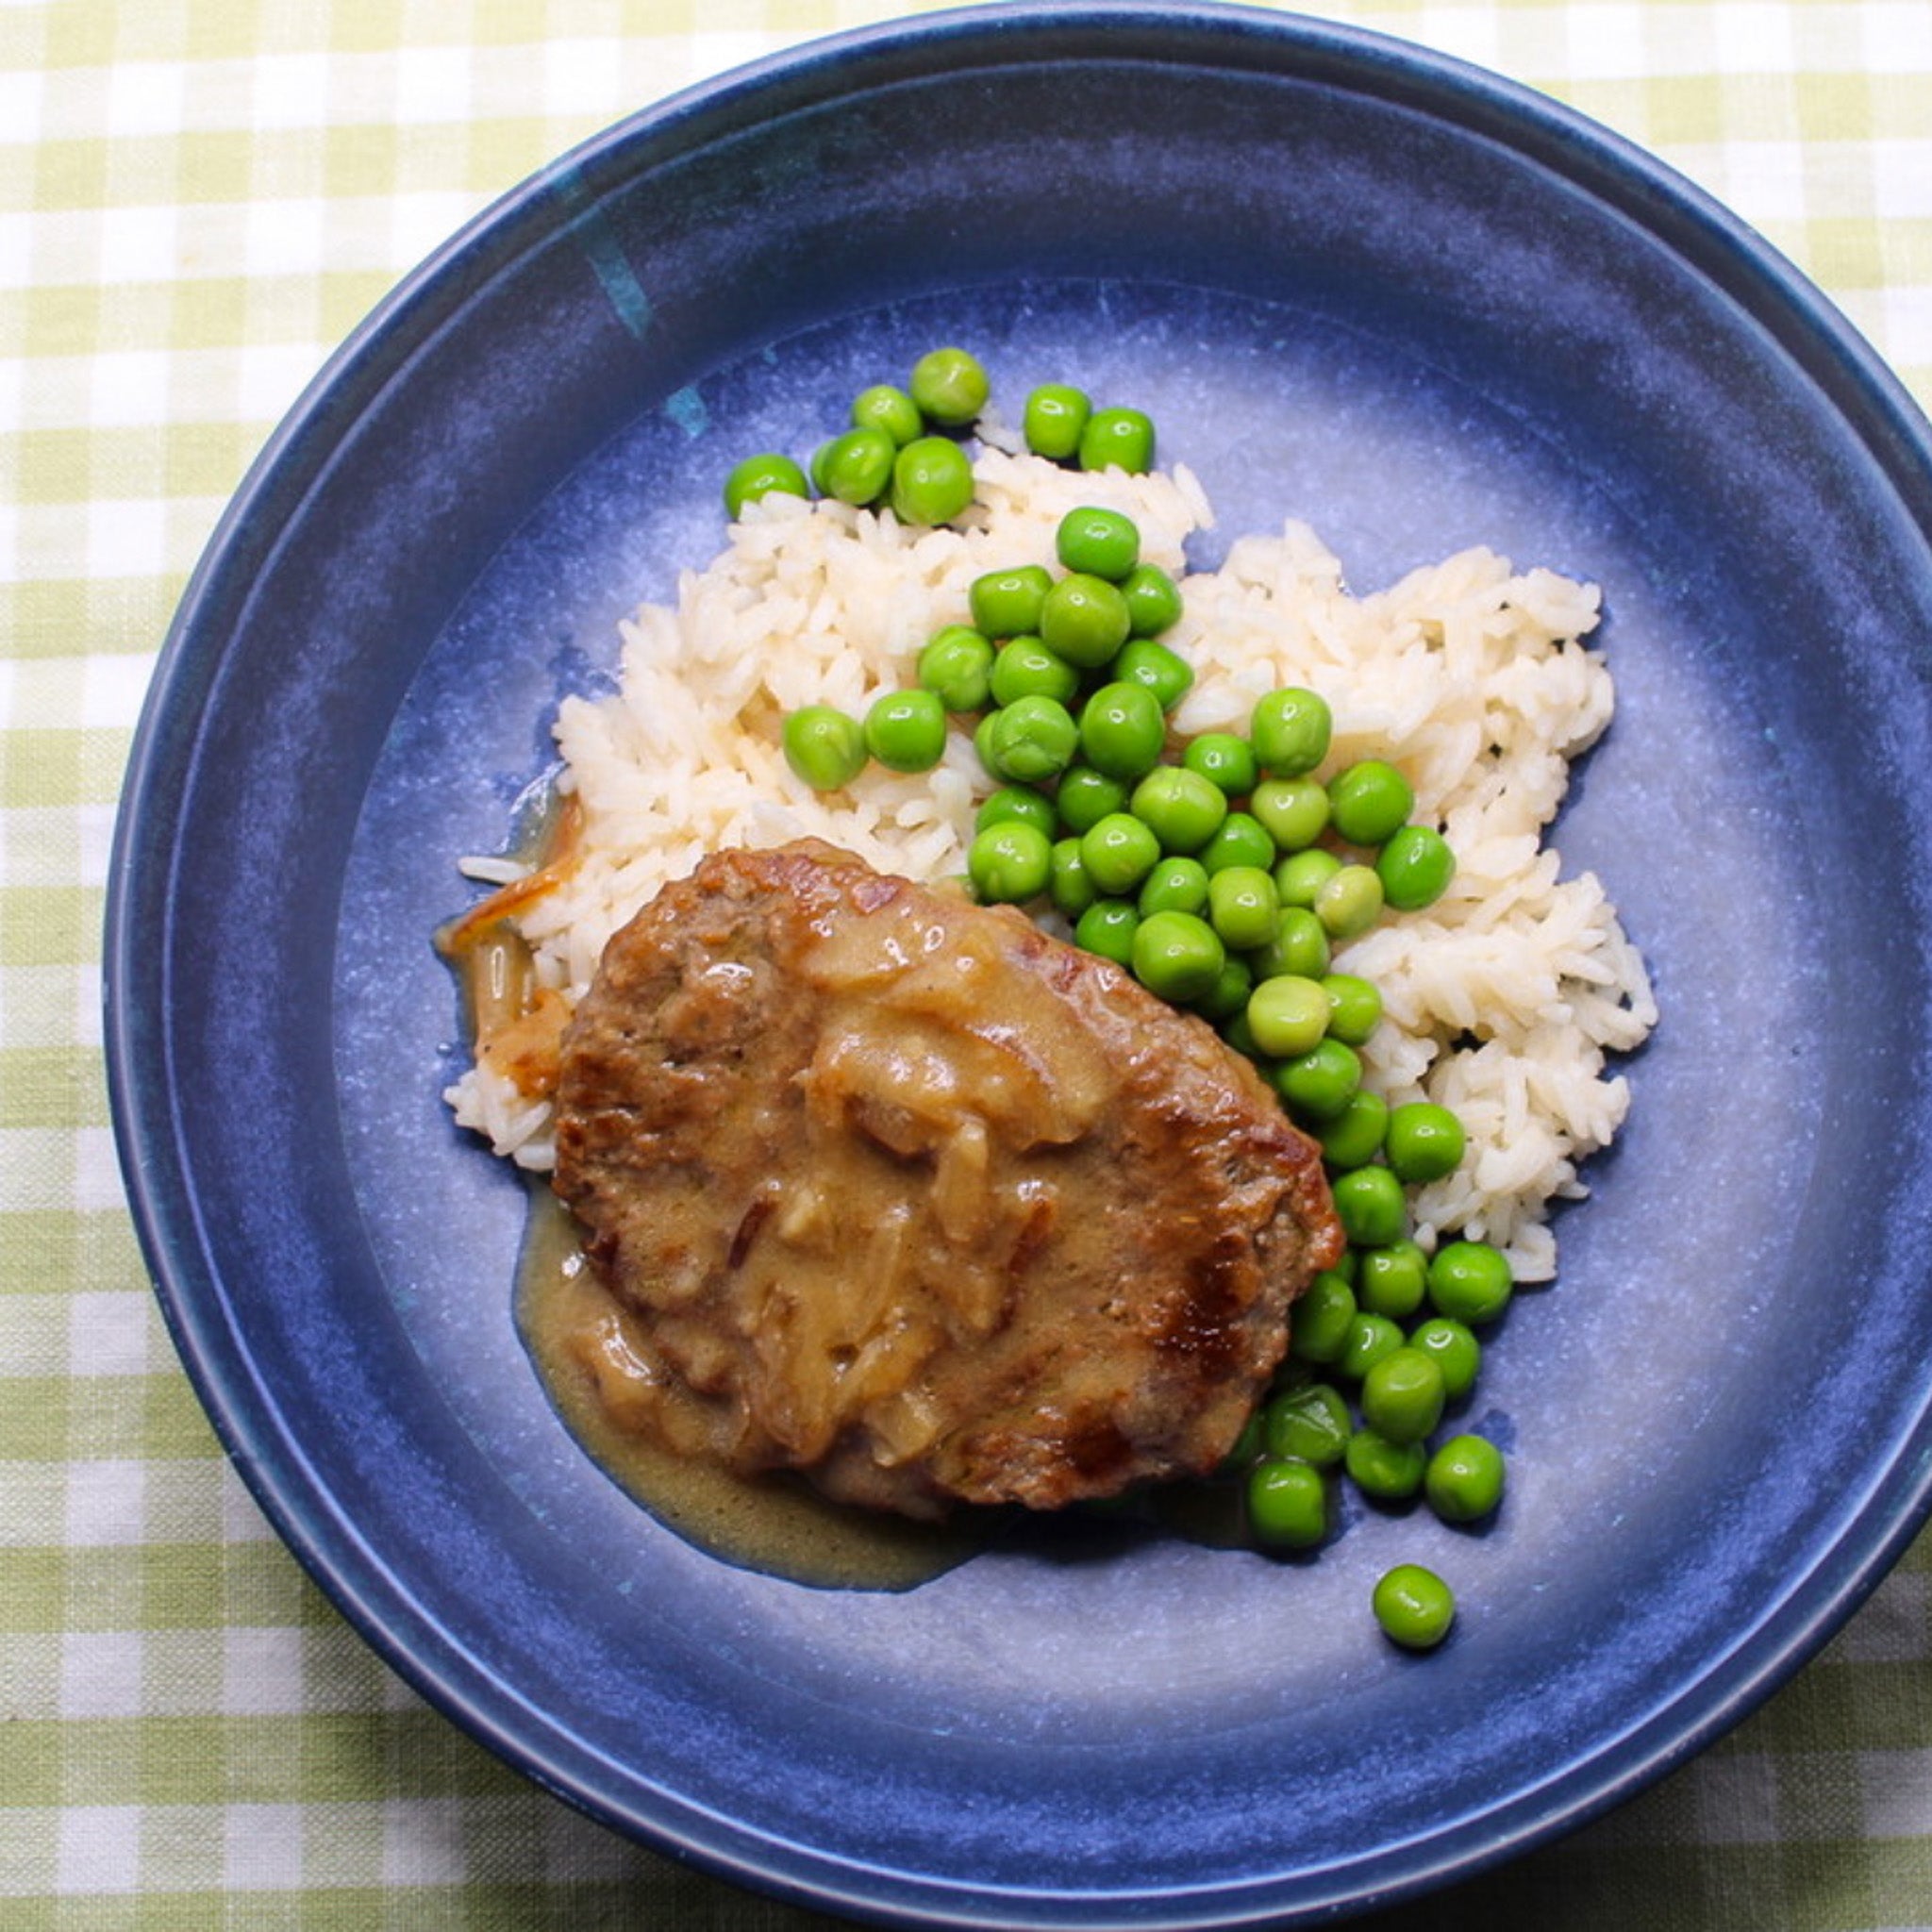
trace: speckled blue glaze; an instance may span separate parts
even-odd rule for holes
[[[374,1643],[458,1722],[595,1815],[740,1879],[869,1917],[985,1926],[1204,1926],[1311,1919],[1437,1885],[1574,1824],[1710,1739],[1810,1654],[1901,1549],[1928,1505],[1928,979],[1932,942],[1932,462],[1924,421],[1819,295],[1694,191],[1578,118],[1478,72],[1352,30],[1235,8],[980,7],[825,42],[693,92],[586,145],[460,235],[371,319],[290,418],[238,498],[183,602],[137,747],[115,858],[107,954],[109,1071],[135,1211],[183,1357],[242,1471],[290,1542]],[[904,1595],[822,1592],[727,1567],[662,1532],[584,1460],[546,1407],[508,1321],[521,1191],[441,1110],[458,1014],[427,934],[465,899],[452,856],[502,844],[511,801],[542,768],[557,699],[609,677],[618,617],[718,544],[717,480],[746,448],[810,448],[854,391],[942,337],[978,346],[1009,400],[1052,375],[1149,407],[1222,511],[1203,561],[1241,530],[1312,521],[1364,589],[1470,541],[1603,581],[1623,704],[1563,822],[1567,858],[1600,870],[1656,968],[1664,1024],[1634,1065],[1633,1124],[1564,1227],[1561,1284],[1518,1304],[1491,1349],[1477,1424],[1517,1452],[1507,1510],[1485,1534],[1360,1510],[1319,1563],[1286,1565],[1161,1541],[1043,1531]],[[1380,1641],[1365,1610],[1373,1576],[1412,1556],[1453,1578],[1464,1616],[1443,1652],[1417,1662]]]

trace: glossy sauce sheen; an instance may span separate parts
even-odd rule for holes
[[[1015,908],[982,906],[876,872],[827,845],[713,853],[614,937],[563,1041],[554,1183],[579,1217],[592,1266],[640,1322],[625,1420],[684,1454],[744,1470],[796,1469],[836,1499],[937,1519],[962,1503],[1051,1509],[1219,1466],[1285,1350],[1288,1303],[1341,1242],[1316,1147],[1288,1123],[1274,1094],[1200,1019],[1174,1011],[1112,965],[1049,938]]]
[[[649,1374],[632,1319],[607,1291],[584,1257],[575,1223],[545,1184],[534,1181],[517,1289],[518,1327],[548,1394],[572,1435],[616,1482],[675,1533],[726,1560],[814,1586],[891,1591],[911,1587],[942,1573],[984,1546],[1008,1520],[1003,1513],[981,1511],[942,1526],[834,1504],[789,1475],[746,1478],[705,1458],[677,1456],[634,1424]]]

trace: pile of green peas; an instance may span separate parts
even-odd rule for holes
[[[1274,1548],[1312,1549],[1328,1536],[1333,1504],[1326,1476],[1341,1472],[1374,1502],[1398,1506],[1419,1496],[1444,1524],[1484,1522],[1501,1503],[1507,1470],[1502,1453],[1488,1438],[1457,1428],[1450,1417],[1469,1405],[1482,1358],[1480,1331],[1501,1318],[1514,1287],[1507,1257],[1487,1242],[1446,1241],[1430,1257],[1407,1240],[1387,1246],[1346,1251],[1336,1268],[1321,1273],[1292,1312],[1290,1357],[1230,1458],[1230,1470],[1245,1481],[1250,1526],[1257,1541]]]
[[[1450,1420],[1469,1404],[1482,1358],[1479,1332],[1502,1317],[1513,1296],[1513,1276],[1507,1256],[1490,1243],[1454,1240],[1427,1255],[1405,1234],[1387,1243],[1348,1247],[1335,1268],[1322,1272],[1292,1309],[1290,1357],[1228,1459],[1228,1473],[1241,1482],[1249,1534],[1262,1548],[1306,1553],[1327,1541],[1334,1524],[1335,1480],[1344,1478],[1375,1505],[1400,1508],[1419,1497],[1444,1524],[1474,1526],[1491,1517],[1504,1498],[1507,1463],[1495,1442]],[[1391,1640],[1409,1649],[1430,1648],[1445,1634],[1456,1611],[1453,1591],[1432,1572],[1408,1564],[1377,1585],[1374,1611]]]
[[[1376,1506],[1399,1509],[1420,1497],[1440,1522],[1458,1526],[1480,1524],[1495,1513],[1506,1488],[1507,1460],[1497,1444],[1454,1421],[1470,1403],[1482,1359],[1481,1332],[1502,1317],[1513,1297],[1514,1279],[1507,1255],[1488,1242],[1452,1240],[1427,1255],[1400,1224],[1400,1182],[1376,1186],[1376,1213],[1389,1218],[1366,1224],[1350,1207],[1349,1174],[1331,1167],[1331,1182],[1349,1243],[1336,1267],[1321,1272],[1291,1310],[1290,1356],[1228,1459],[1227,1473],[1241,1484],[1249,1535],[1262,1548],[1307,1552],[1326,1541],[1334,1525],[1337,1480],[1345,1480]],[[1407,1648],[1431,1648],[1446,1632],[1455,1613],[1454,1592],[1435,1574],[1408,1564],[1398,1587],[1384,1579],[1374,1597],[1375,1616],[1392,1641]]]
[[[1034,562],[984,573],[969,585],[967,621],[943,626],[919,651],[913,687],[880,693],[859,720],[828,705],[805,706],[786,716],[783,749],[792,772],[816,790],[841,790],[873,760],[901,774],[929,771],[943,757],[952,719],[973,722],[979,758],[998,788],[981,808],[968,860],[969,877],[981,899],[1020,903],[1045,897],[1052,870],[1049,835],[1068,813],[1079,816],[1083,791],[1098,816],[1123,813],[1128,787],[1103,775],[1093,758],[1124,772],[1148,748],[1147,765],[1158,762],[1166,740],[1166,713],[1193,681],[1187,662],[1158,641],[1182,612],[1179,589],[1166,571],[1140,559],[1140,533],[1131,520],[1108,508],[1090,508],[1070,511],[1056,531],[1058,572]]]
[[[905,388],[884,383],[869,386],[852,400],[848,425],[821,444],[805,467],[784,452],[758,452],[739,461],[727,475],[723,492],[727,514],[736,520],[747,504],[773,493],[835,499],[859,508],[889,506],[902,524],[931,527],[952,523],[973,502],[974,481],[970,458],[959,439],[978,421],[990,399],[990,378],[978,358],[957,345],[931,350],[915,361]],[[1026,445],[1032,453],[1095,471],[1115,466],[1138,475],[1153,467],[1155,427],[1144,412],[1129,408],[1096,408],[1083,391],[1058,383],[1038,386],[1028,396],[1023,423]]]

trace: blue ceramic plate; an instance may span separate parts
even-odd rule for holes
[[[1312,1917],[1465,1874],[1590,1816],[1707,1741],[1792,1670],[1860,1600],[1923,1518],[1932,1461],[1927,960],[1932,960],[1932,472],[1925,424],[1818,293],[1694,190],[1577,117],[1477,71],[1347,29],[1239,9],[986,8],[821,43],[681,96],[567,156],[457,238],[357,334],[273,441],[193,579],[158,675],[120,824],[108,954],[111,1075],[134,1207],[183,1357],[242,1471],[284,1535],[370,1641],[436,1704],[518,1766],[607,1821],[743,1881],[861,1914],[985,1926],[1203,1926]],[[522,1191],[441,1109],[458,1014],[428,931],[464,899],[452,855],[499,846],[560,693],[608,675],[618,617],[719,544],[718,479],[750,448],[810,449],[854,391],[941,339],[975,344],[1009,402],[1049,376],[1143,404],[1217,499],[1223,534],[1312,520],[1362,589],[1473,541],[1603,582],[1622,708],[1563,821],[1565,856],[1599,869],[1653,963],[1663,1008],[1625,1138],[1564,1225],[1561,1285],[1520,1306],[1490,1352],[1481,1424],[1515,1450],[1514,1490],[1488,1535],[1366,1517],[1306,1567],[1156,1540],[1006,1549],[904,1594],[823,1592],[722,1564],[659,1529],[578,1454],[540,1393],[509,1321]],[[1404,1557],[1451,1574],[1464,1609],[1451,1644],[1420,1662],[1383,1642],[1365,1608],[1371,1579]]]

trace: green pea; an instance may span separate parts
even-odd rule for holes
[[[975,752],[985,772],[996,781],[1003,781],[1005,776],[998,767],[994,738],[999,728],[1002,709],[994,708],[984,713],[975,724],[974,740]]]
[[[1218,1030],[1223,1040],[1230,1048],[1259,1066],[1267,1059],[1253,1039],[1252,1029],[1247,1020],[1244,998],[1241,1010],[1222,1018],[1218,1023]],[[1249,991],[1251,994],[1253,983],[1251,975]]]
[[[1446,1395],[1453,1402],[1470,1391],[1480,1370],[1481,1345],[1466,1324],[1440,1315],[1424,1322],[1411,1331],[1407,1344],[1431,1355],[1442,1370]]]
[[[1264,944],[1274,937],[1279,909],[1272,875],[1257,866],[1228,866],[1210,873],[1202,862],[1210,922],[1226,946],[1242,952]]]
[[[1364,1423],[1393,1442],[1422,1442],[1439,1424],[1445,1400],[1445,1387],[1440,1364],[1427,1353],[1404,1345],[1374,1363],[1363,1379],[1360,1397]]]
[[[1072,834],[1082,834],[1107,814],[1125,809],[1130,791],[1125,782],[1087,765],[1074,765],[1061,774],[1055,797],[1062,823]]]
[[[947,346],[929,351],[915,363],[908,385],[909,396],[926,420],[944,427],[960,428],[974,422],[985,407],[991,388],[987,373],[977,359],[964,349]]]
[[[1027,448],[1035,454],[1059,462],[1076,457],[1082,435],[1091,413],[1091,401],[1080,390],[1062,384],[1040,385],[1029,393],[1023,415],[1023,432]]]
[[[1196,998],[1192,1005],[1203,1017],[1217,1024],[1237,1016],[1242,1016],[1253,988],[1253,974],[1245,961],[1231,953],[1225,958],[1220,974],[1211,989]]]
[[[1083,949],[1125,968],[1131,967],[1134,935],[1139,925],[1139,914],[1133,903],[1117,898],[1098,898],[1077,919],[1074,941]]]
[[[1158,765],[1165,743],[1165,721],[1157,698],[1144,686],[1112,681],[1094,691],[1081,709],[1079,726],[1080,750],[1085,762],[1114,778],[1136,781]]]
[[[1359,864],[1342,864],[1317,887],[1312,910],[1332,939],[1341,942],[1358,936],[1374,925],[1383,910],[1383,896],[1379,878],[1373,869]]]
[[[1343,973],[1333,973],[1322,975],[1322,984],[1330,1005],[1329,1034],[1353,1046],[1361,1046],[1373,1035],[1382,1017],[1383,1006],[1381,995],[1374,984],[1361,976]]]
[[[1417,1242],[1406,1239],[1382,1247],[1363,1250],[1359,1258],[1358,1293],[1361,1307],[1400,1321],[1420,1309],[1425,1295],[1427,1257]]]
[[[1286,1059],[1274,1070],[1274,1086],[1295,1120],[1307,1125],[1337,1118],[1345,1110],[1361,1083],[1361,1062],[1352,1048],[1340,1041],[1325,1037],[1305,1054]]]
[[[1223,1475],[1244,1474],[1259,1457],[1265,1445],[1265,1424],[1262,1410],[1258,1407],[1250,1411],[1233,1446],[1227,1453],[1218,1468]]]
[[[1077,450],[1079,468],[1091,472],[1115,466],[1130,474],[1144,474],[1154,466],[1155,430],[1151,419],[1137,409],[1112,407],[1092,412],[1079,436]]]
[[[1251,716],[1249,735],[1260,765],[1274,777],[1295,777],[1314,770],[1326,755],[1332,732],[1332,712],[1320,694],[1299,687],[1286,687],[1271,691],[1258,700]]]
[[[1513,1293],[1513,1274],[1507,1257],[1493,1244],[1464,1241],[1446,1243],[1430,1259],[1427,1296],[1438,1312],[1474,1327],[1498,1319],[1506,1309]]]
[[[1253,786],[1248,807],[1282,852],[1296,852],[1310,846],[1327,826],[1329,808],[1327,790],[1311,777],[1270,777]]]
[[[1271,873],[1278,856],[1273,841],[1250,813],[1231,810],[1199,855],[1210,873],[1234,866],[1254,866]]]
[[[1145,685],[1156,696],[1164,711],[1172,710],[1191,687],[1195,676],[1191,665],[1175,652],[1153,639],[1130,638],[1119,650],[1112,662],[1111,675],[1119,680]]]
[[[927,772],[941,760],[946,742],[946,711],[939,696],[924,688],[885,692],[872,703],[863,724],[867,750],[880,764],[899,773]]]
[[[1274,874],[1278,894],[1284,906],[1295,906],[1312,909],[1321,888],[1341,869],[1341,862],[1334,854],[1319,847],[1285,856],[1276,867]]]
[[[917,406],[907,392],[891,385],[880,384],[868,387],[858,395],[851,406],[850,418],[854,427],[876,429],[886,434],[895,446],[903,446],[922,435],[925,425]]]
[[[1335,1364],[1337,1372],[1348,1379],[1358,1382],[1364,1378],[1373,1365],[1404,1344],[1403,1333],[1398,1324],[1389,1318],[1358,1309],[1351,1320],[1342,1349]]]
[[[1207,922],[1191,913],[1159,909],[1142,918],[1134,937],[1131,970],[1151,991],[1178,1005],[1195,999],[1214,987],[1225,959],[1224,948]]]
[[[1275,1457],[1299,1459],[1316,1467],[1328,1467],[1341,1462],[1353,1425],[1348,1404],[1340,1391],[1326,1383],[1312,1383],[1287,1391],[1272,1399],[1263,1409],[1265,1452]]]
[[[1341,1114],[1318,1125],[1315,1131],[1326,1163],[1337,1171],[1366,1167],[1380,1154],[1389,1110],[1386,1100],[1367,1089],[1358,1089]]]
[[[1061,565],[1069,572],[1094,575],[1120,585],[1140,563],[1140,531],[1131,519],[1110,508],[1089,506],[1074,508],[1062,518],[1056,531],[1056,553]]]
[[[827,705],[808,705],[787,714],[782,726],[782,747],[789,766],[803,782],[816,791],[836,791],[852,782],[868,760],[864,731],[858,721]]]
[[[1182,764],[1210,780],[1228,798],[1244,796],[1255,788],[1258,768],[1249,741],[1230,732],[1207,732],[1193,739],[1183,748]]]
[[[1128,620],[1125,603],[1116,586],[1098,576],[1075,573],[1058,579],[1044,596],[1039,615],[1038,632],[1049,649],[1081,669],[1095,669],[1110,662],[1127,638]]]
[[[968,850],[966,872],[981,900],[993,903],[1024,903],[1045,891],[1051,870],[1051,841],[1038,826],[1017,820],[1004,820],[976,834]]]
[[[1068,836],[1056,841],[1052,848],[1048,885],[1049,896],[1057,910],[1069,919],[1076,920],[1095,903],[1098,893],[1085,869],[1077,837]]]
[[[1137,565],[1120,583],[1128,607],[1132,638],[1157,638],[1177,623],[1184,609],[1183,594],[1173,577],[1158,565],[1143,563]]]
[[[1308,1051],[1320,1041],[1326,1028],[1327,1003],[1317,981],[1291,974],[1282,974],[1257,981],[1248,1005],[1246,1018],[1257,1043],[1262,1053],[1280,1058],[1291,1058]]]
[[[1384,759],[1365,758],[1348,766],[1329,780],[1330,823],[1341,838],[1361,846],[1378,846],[1405,823],[1414,804],[1413,791],[1406,776],[1394,766]]]
[[[1363,1166],[1336,1176],[1331,1188],[1337,1215],[1350,1242],[1360,1247],[1383,1247],[1405,1237],[1407,1232],[1407,1206],[1401,1183],[1387,1167]]]
[[[981,710],[990,698],[990,674],[994,656],[991,642],[980,633],[963,625],[949,625],[937,632],[921,652],[917,663],[917,679],[922,687],[935,692],[949,712],[963,713]]]
[[[1226,798],[1210,781],[1180,766],[1159,765],[1146,774],[1134,789],[1130,809],[1153,830],[1165,852],[1192,854],[1205,845],[1227,814]]]
[[[983,831],[996,824],[1015,821],[1032,824],[1051,839],[1057,830],[1057,813],[1053,801],[1031,788],[1005,787],[991,793],[976,809],[974,824],[975,832]]]
[[[765,452],[746,457],[729,471],[724,486],[724,499],[727,514],[736,521],[747,504],[777,492],[808,500],[811,491],[804,472],[792,458],[780,453]]]
[[[1009,782],[1036,784],[1057,776],[1071,762],[1078,741],[1078,729],[1065,707],[1049,697],[1029,695],[989,714],[991,728],[989,739],[995,775]]]
[[[1002,645],[995,656],[989,677],[990,695],[996,705],[1008,705],[1026,695],[1044,695],[1066,705],[1077,694],[1080,675],[1075,668],[1049,650],[1038,637],[1018,636]]]
[[[1108,896],[1117,896],[1136,890],[1161,856],[1158,838],[1141,820],[1127,813],[1110,813],[1081,834],[1082,858],[1097,891]]]
[[[1388,1164],[1407,1185],[1424,1184],[1448,1175],[1459,1165],[1465,1152],[1466,1137],[1461,1123],[1451,1110],[1432,1103],[1415,1102],[1394,1108],[1390,1118],[1386,1145]]]
[[[1258,980],[1287,974],[1319,981],[1326,973],[1330,962],[1329,939],[1313,913],[1304,908],[1289,906],[1278,911],[1274,936],[1251,958]]]
[[[1248,1523],[1255,1541],[1272,1548],[1305,1549],[1318,1545],[1327,1534],[1327,1493],[1322,1472],[1305,1461],[1270,1457],[1258,1463],[1250,1474],[1246,1491]]]
[[[968,586],[968,601],[974,625],[991,639],[1007,639],[1038,632],[1041,606],[1054,581],[1045,567],[1038,565],[1018,565],[979,575]]]
[[[1414,1496],[1422,1486],[1426,1465],[1426,1452],[1421,1443],[1397,1443],[1365,1425],[1352,1434],[1344,1455],[1344,1465],[1351,1479],[1363,1493],[1380,1501],[1396,1502]]]
[[[1466,1433],[1442,1442],[1430,1457],[1424,1474],[1424,1495],[1439,1519],[1456,1524],[1477,1522],[1493,1513],[1501,1502],[1507,1471],[1503,1455],[1487,1438]]]
[[[1388,905],[1401,911],[1424,909],[1441,898],[1454,876],[1456,863],[1453,851],[1441,834],[1425,826],[1413,824],[1400,827],[1390,836],[1376,858],[1376,871],[1382,881]]]
[[[1324,1365],[1341,1359],[1348,1341],[1358,1306],[1347,1278],[1335,1270],[1321,1271],[1292,1306],[1290,1318],[1291,1353],[1296,1359]]]
[[[974,481],[969,459],[960,446],[946,438],[926,436],[916,439],[899,449],[894,463],[890,504],[900,522],[909,526],[933,526],[947,524],[973,502]]]
[[[1199,915],[1209,900],[1209,875],[1196,859],[1184,857],[1171,857],[1159,860],[1142,881],[1137,903],[1143,919],[1156,911],[1172,910]]]
[[[878,429],[854,428],[823,443],[812,458],[811,479],[821,494],[859,508],[874,503],[890,485],[896,446],[889,435]]]
[[[1441,1643],[1456,1616],[1455,1597],[1449,1587],[1432,1572],[1420,1565],[1407,1564],[1391,1569],[1376,1584],[1372,1594],[1373,1611],[1381,1629],[1395,1644],[1409,1650],[1430,1650]]]

